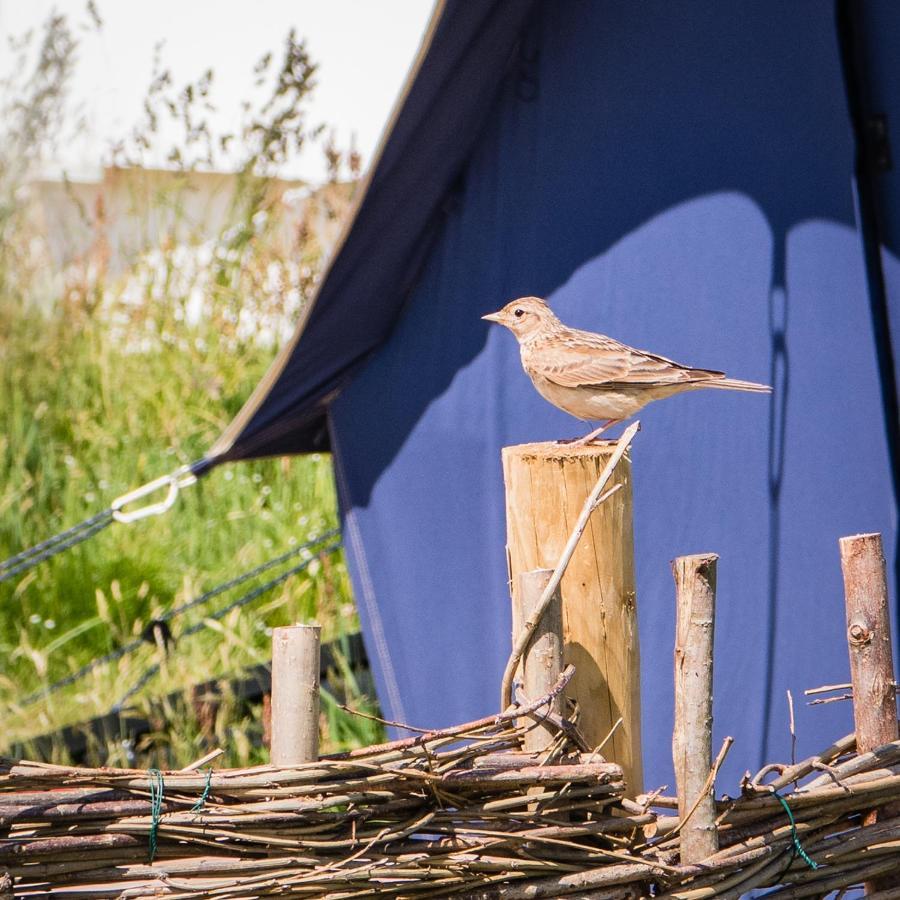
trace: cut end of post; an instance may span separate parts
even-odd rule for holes
[[[881,540],[881,533],[877,532],[873,533],[862,533],[854,535],[844,536],[839,539],[839,545],[844,546],[858,542],[863,541]]]
[[[562,443],[555,441],[544,441],[507,446],[501,449],[504,457],[510,454],[525,458],[547,460],[605,457],[610,457],[618,445],[616,441],[604,441],[587,445],[575,446],[569,443]]]
[[[855,565],[856,561],[868,558],[873,561],[883,561],[884,557],[881,533],[867,533],[842,537],[838,540],[842,567],[846,569]]]
[[[635,421],[623,431],[620,437],[607,439],[599,438],[589,444],[579,445],[577,439],[562,441],[546,441],[512,445],[502,448],[502,454],[504,461],[509,454],[519,457],[551,460],[556,459],[569,459],[583,457],[610,456],[618,447],[625,446],[624,454],[627,459],[631,441],[642,427],[640,421]]]
[[[712,588],[715,589],[715,581],[718,558],[718,554],[712,553],[702,553],[678,557],[670,562],[671,569],[677,585],[688,582],[695,577],[702,579],[711,579],[713,583]]]
[[[289,637],[292,632],[297,629],[312,631],[321,631],[321,626],[315,622],[308,623],[296,623],[292,625],[284,626],[278,626],[273,629],[273,636],[279,636],[285,638]]]

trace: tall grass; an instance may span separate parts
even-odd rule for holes
[[[107,506],[113,497],[202,456],[249,395],[316,284],[322,249],[313,225],[298,227],[287,242],[271,190],[276,164],[295,145],[284,139],[284,113],[272,105],[258,121],[228,204],[229,219],[214,235],[190,230],[178,216],[177,191],[188,189],[197,158],[182,169],[186,177],[146,204],[141,213],[164,226],[145,229],[149,239],[129,258],[111,265],[102,216],[86,214],[84,225],[93,235],[89,251],[46,277],[49,260],[28,214],[25,170],[0,160],[0,227],[7,242],[0,266],[0,559]],[[205,590],[337,525],[336,506],[330,460],[316,455],[221,467],[186,491],[167,515],[128,525],[118,524],[11,583],[0,585],[0,698],[7,742],[17,742],[108,711],[152,663],[161,669],[135,699],[136,708],[159,724],[138,755],[147,764],[183,765],[217,742],[227,750],[226,762],[243,765],[263,759],[258,713],[224,697],[212,722],[198,717],[191,704],[154,699],[268,660],[271,628],[296,621],[320,621],[325,641],[356,630],[358,625],[343,557],[310,560],[309,568],[253,603],[216,620],[208,617],[232,598],[224,594],[173,623],[174,644],[166,655],[151,642],[38,703],[23,706],[20,699],[144,633],[152,621]],[[302,107],[314,70],[303,45],[290,36],[274,94]],[[379,729],[363,719],[349,719],[326,695],[322,721],[326,749],[377,739]],[[134,748],[110,740],[93,755],[111,762],[135,762]],[[347,669],[334,679],[357,706],[373,707]],[[62,96],[70,68],[59,64],[57,83],[43,89]],[[206,616],[207,627],[183,641],[177,635]],[[298,81],[288,90],[285,71]],[[31,95],[18,104],[43,102]]]

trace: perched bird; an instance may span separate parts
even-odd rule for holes
[[[570,328],[563,324],[544,301],[536,297],[523,297],[482,318],[509,327],[519,342],[522,365],[538,392],[553,405],[580,419],[588,421],[604,420],[600,426],[574,444],[585,445],[613,425],[632,416],[649,403],[681,392],[710,388],[765,393],[771,392],[771,386],[727,378],[723,372],[688,367],[661,356],[633,348],[601,334]]]

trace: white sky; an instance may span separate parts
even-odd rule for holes
[[[236,128],[240,120],[240,102],[251,94],[253,64],[267,51],[274,51],[276,61],[290,27],[307,40],[308,51],[319,66],[316,89],[310,103],[310,121],[334,124],[338,145],[346,148],[353,134],[367,165],[416,52],[434,0],[172,0],[96,0],[104,24],[100,33],[87,29],[79,32],[82,42],[72,93],[73,102],[85,111],[90,127],[61,152],[60,166],[76,177],[96,174],[104,149],[115,139],[126,135],[140,118],[142,100],[150,82],[155,44],[165,39],[162,61],[172,72],[176,87],[199,77],[210,66],[215,70],[214,102],[220,108],[219,122],[227,129]],[[86,24],[85,0],[0,0],[0,54],[8,57],[6,37],[40,25],[54,10]],[[289,174],[316,180],[324,171],[320,153],[312,149],[290,165]]]

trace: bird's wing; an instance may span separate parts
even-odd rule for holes
[[[561,386],[572,387],[621,383],[636,383],[654,385],[684,383],[724,378],[724,374],[716,371],[689,368],[664,357],[636,349],[603,335],[571,329],[563,334],[559,334],[529,355],[528,367],[541,376]]]

